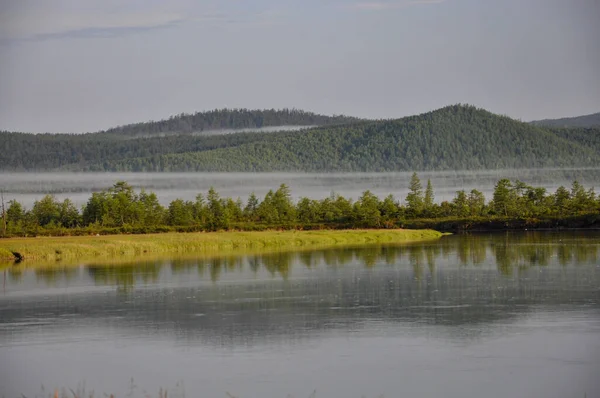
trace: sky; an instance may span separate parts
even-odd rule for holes
[[[600,0],[129,0],[0,0],[0,130],[73,133],[101,130],[118,125],[166,118],[175,114],[223,108],[297,108],[325,114],[342,114],[371,118],[395,118],[425,112],[451,104],[467,103],[526,121],[600,112]]]

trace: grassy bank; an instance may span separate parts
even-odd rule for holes
[[[12,238],[0,240],[0,258],[9,258],[13,260],[49,260],[54,261],[80,259],[128,257],[157,254],[220,253],[239,250],[296,248],[383,243],[398,243],[437,239],[443,235],[438,231],[426,230],[329,230],[327,231],[280,231],[246,232],[182,233],[172,233],[137,235],[90,236],[62,237]]]

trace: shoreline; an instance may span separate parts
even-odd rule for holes
[[[444,233],[428,229],[411,230],[401,229],[356,229],[351,230],[285,231],[235,232],[204,232],[182,233],[177,232],[139,235],[116,235],[10,238],[0,239],[0,260],[17,264],[30,261],[70,261],[92,259],[134,258],[162,254],[197,254],[224,253],[247,250],[271,249],[319,248],[349,245],[409,243],[440,239]]]

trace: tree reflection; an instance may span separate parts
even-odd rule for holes
[[[67,282],[76,278],[78,274],[79,269],[67,266],[61,267],[53,267],[49,268],[37,269],[35,271],[36,279],[44,281],[48,285],[52,286],[56,285],[59,281],[63,280]]]
[[[109,264],[99,265],[88,265],[86,268],[88,273],[97,285],[112,285],[117,287],[119,291],[126,292],[130,291],[139,281],[143,283],[156,282],[163,264],[163,261],[147,261],[147,262],[114,266]]]
[[[411,269],[413,279],[422,280],[426,271],[431,278],[448,267],[495,267],[499,274],[506,276],[515,276],[515,270],[522,272],[534,267],[565,266],[576,264],[596,264],[599,259],[598,235],[593,233],[567,233],[537,232],[521,233],[504,232],[498,233],[449,236],[435,242],[395,245],[379,245],[309,250],[294,252],[287,251],[241,255],[178,258],[149,260],[122,264],[100,263],[85,266],[86,272],[96,284],[116,286],[120,291],[128,292],[138,283],[156,282],[163,268],[173,274],[209,280],[215,283],[224,278],[226,274],[253,273],[259,280],[262,271],[273,278],[290,279],[296,267],[314,272],[324,269],[336,269],[358,264],[367,269],[383,266],[392,269]],[[79,269],[67,266],[54,265],[46,268],[36,268],[33,272],[37,281],[54,286],[60,281],[70,281],[81,277]],[[26,269],[15,266],[6,269],[8,283],[20,283]]]

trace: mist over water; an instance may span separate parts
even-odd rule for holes
[[[60,200],[68,197],[78,205],[85,204],[92,192],[107,189],[120,179],[126,181],[136,188],[155,192],[161,202],[166,205],[175,199],[193,200],[199,192],[205,194],[212,185],[222,196],[245,199],[253,192],[262,198],[270,189],[275,190],[282,182],[290,186],[294,200],[304,196],[315,199],[325,198],[333,192],[356,200],[366,189],[382,197],[392,194],[401,201],[406,197],[412,172],[393,172],[388,173],[8,173],[0,174],[0,186],[7,200],[16,199],[28,207],[45,194],[53,194]],[[518,179],[534,186],[546,187],[552,193],[560,186],[570,187],[573,181],[577,180],[587,188],[600,186],[600,168],[572,168],[568,169],[538,169],[418,172],[424,187],[427,179],[431,179],[435,192],[435,201],[452,200],[457,190],[479,189],[490,199],[495,183],[501,178]]]

